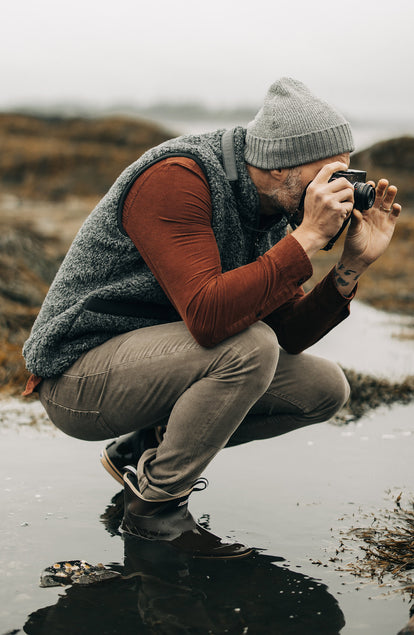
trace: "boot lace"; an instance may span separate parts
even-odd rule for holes
[[[209,484],[208,479],[204,477],[200,477],[195,481],[193,486],[192,487],[192,491],[201,491],[205,490],[208,486]]]

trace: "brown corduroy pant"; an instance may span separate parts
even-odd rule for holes
[[[265,323],[259,322],[211,348],[205,348],[196,343],[182,321],[131,331],[115,337],[84,354],[58,378],[44,379],[39,387],[40,399],[53,423],[68,435],[87,440],[107,439],[152,426],[167,424],[166,432],[158,449],[145,451],[138,464],[138,479],[140,490],[146,499],[154,499],[177,495],[189,489],[218,451],[225,446],[276,436],[306,425],[328,420],[344,405],[349,395],[349,387],[342,371],[335,363],[307,354],[289,355],[278,346],[276,335]]]

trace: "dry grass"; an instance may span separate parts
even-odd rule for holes
[[[119,117],[96,119],[45,117],[11,114],[0,114],[0,181],[2,186],[0,206],[0,392],[19,394],[23,389],[28,376],[21,353],[22,345],[27,337],[52,279],[69,245],[84,219],[122,170],[149,148],[167,139],[171,136],[155,124]]]
[[[369,513],[361,513],[359,520],[354,518],[350,527],[339,531],[340,541],[329,561],[334,563],[337,571],[347,572],[359,578],[374,580],[382,588],[386,587],[388,591],[401,592],[407,595],[410,600],[414,600],[414,505],[412,501],[408,501],[404,507],[401,502],[402,492],[395,497],[393,508]],[[347,517],[342,517],[340,521],[348,521]]]
[[[2,150],[0,157],[1,184],[4,190],[19,197],[19,199],[59,201],[71,197],[101,196],[105,193],[122,170],[149,148],[166,140],[171,135],[154,124],[124,117],[112,117],[95,119],[47,117],[0,113],[0,143]]]

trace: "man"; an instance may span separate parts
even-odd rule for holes
[[[394,203],[396,188],[383,179],[377,184],[374,206],[363,214],[354,208],[354,188],[346,178],[330,179],[335,171],[348,169],[353,142],[348,122],[330,106],[317,98],[302,83],[286,77],[272,84],[261,110],[249,127],[173,139],[147,152],[124,171],[80,229],[51,287],[23,352],[32,375],[26,392],[37,388],[43,405],[54,424],[70,435],[87,440],[118,438],[103,451],[102,463],[125,487],[124,532],[144,538],[167,541],[179,549],[198,557],[243,557],[252,551],[243,545],[225,543],[195,522],[187,508],[188,495],[200,486],[200,475],[221,447],[255,438],[266,438],[330,418],[344,405],[350,392],[342,371],[334,363],[301,353],[346,317],[358,277],[387,249],[401,207]],[[335,235],[349,215],[353,215],[339,264],[306,296],[301,285],[312,276],[311,258]],[[286,236],[286,225],[300,214],[303,218],[299,226]]]

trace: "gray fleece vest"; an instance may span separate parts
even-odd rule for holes
[[[259,215],[259,200],[257,191],[249,176],[244,159],[245,130],[237,127],[233,132],[220,130],[209,134],[183,136],[168,141],[148,151],[122,173],[108,192],[84,222],[73,242],[51,286],[23,349],[28,371],[43,377],[52,377],[60,374],[79,358],[81,354],[121,333],[140,328],[181,319],[122,226],[122,210],[125,199],[136,178],[146,169],[161,159],[171,156],[190,156],[201,166],[209,183],[212,205],[212,227],[218,246],[223,272],[242,266],[254,260],[284,236],[286,232],[286,219],[282,220],[268,229],[258,229]]]

